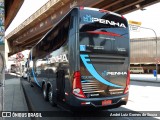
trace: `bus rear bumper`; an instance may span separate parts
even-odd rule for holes
[[[125,95],[111,97],[97,98],[79,98],[73,95],[72,97],[72,101],[70,103],[71,108],[75,109],[74,110],[82,108],[86,108],[86,110],[90,110],[91,107],[92,110],[97,109],[110,109],[120,107],[122,105],[126,105],[128,100],[128,94],[123,94]]]

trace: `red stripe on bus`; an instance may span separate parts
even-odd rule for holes
[[[118,34],[110,32],[97,31],[87,31],[87,33],[98,34],[110,35],[110,36],[123,37],[119,34]]]

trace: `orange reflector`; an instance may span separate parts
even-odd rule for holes
[[[86,103],[87,102],[82,102],[81,105],[85,105]]]

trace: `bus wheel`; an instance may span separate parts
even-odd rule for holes
[[[44,100],[47,101],[48,101],[48,95],[47,90],[45,84],[42,86],[43,96]]]
[[[53,95],[53,91],[52,87],[49,87],[49,91],[48,95],[49,101],[52,106],[56,106],[56,105],[53,98],[54,96]]]

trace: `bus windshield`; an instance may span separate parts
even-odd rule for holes
[[[128,25],[126,19],[121,17],[122,16],[117,16],[112,14],[97,11],[93,11],[83,10],[80,13],[80,24],[79,29],[80,35],[79,39],[80,45],[80,51],[90,52],[99,53],[117,54],[119,54],[128,55],[129,47],[129,36]]]

